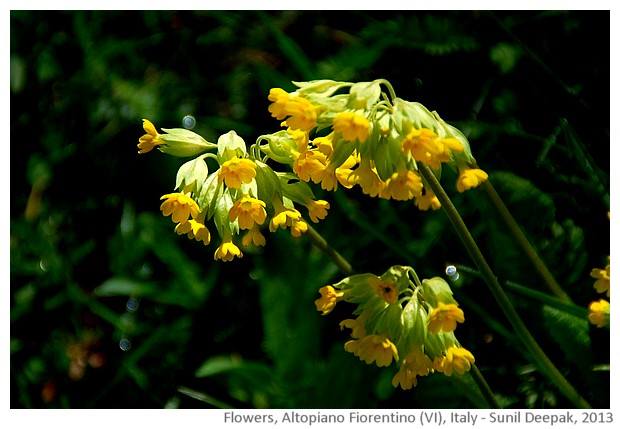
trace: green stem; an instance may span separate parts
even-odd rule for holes
[[[489,180],[487,180],[481,185],[495,206],[511,232],[544,281],[550,291],[561,300],[566,303],[571,303],[571,299],[562,289],[544,263],[517,223]]]
[[[587,320],[588,310],[585,308],[572,303],[568,303],[553,296],[510,281],[502,281],[502,286],[509,291],[538,301],[545,305],[555,308],[579,318]],[[478,277],[482,277],[479,271],[467,266],[456,264],[454,266],[460,271],[474,275]]]
[[[571,402],[580,408],[591,408],[587,401],[585,401],[549,359],[528,330],[505,293],[454,205],[429,167],[423,163],[418,163],[419,171],[427,182],[437,197],[466,249],[480,271],[493,295],[510,322],[518,336],[540,369],[560,390]]]
[[[469,372],[477,386],[491,408],[495,408],[497,409],[502,408],[498,402],[483,376],[475,364],[472,364]]]
[[[312,226],[308,225],[308,229],[305,235],[313,242],[315,246],[326,254],[336,265],[340,269],[342,273],[348,276],[353,273],[353,269],[351,264],[341,255],[327,243],[327,242]]]

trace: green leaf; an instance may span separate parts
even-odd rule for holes
[[[201,300],[197,296],[193,296],[185,290],[163,289],[161,285],[155,283],[141,282],[122,277],[112,277],[104,282],[95,289],[95,295],[100,297],[123,296],[129,296],[147,298],[155,302],[177,305],[187,308],[195,308],[200,304]]]
[[[246,361],[239,359],[235,359],[229,356],[216,356],[206,360],[195,372],[195,376],[199,378],[208,377],[221,374],[233,372],[239,375],[254,379],[260,379],[269,380],[271,377],[271,368],[266,364],[250,361]]]
[[[553,339],[559,344],[568,360],[586,372],[590,371],[591,362],[590,351],[589,322],[584,318],[580,318],[555,308],[548,306],[543,306],[543,313],[544,323]]]
[[[95,289],[95,294],[99,296],[125,296],[143,294],[147,293],[153,286],[131,280],[126,278],[118,277],[114,277],[107,280]]]

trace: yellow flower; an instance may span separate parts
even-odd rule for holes
[[[352,171],[349,177],[349,183],[360,185],[363,193],[371,196],[372,197],[379,195],[385,185],[379,176],[375,168],[371,168],[370,162],[363,159],[358,168]]]
[[[355,112],[349,111],[337,113],[334,119],[333,126],[334,132],[341,134],[344,140],[351,141],[358,140],[362,142],[366,141],[370,133],[370,123],[366,117]]]
[[[443,356],[436,357],[433,361],[433,366],[434,370],[438,371],[443,373],[444,369],[444,364],[446,357],[442,355]]]
[[[451,376],[453,372],[463,375],[463,374],[471,369],[471,364],[475,362],[474,356],[469,351],[464,348],[452,346],[448,348],[445,358],[443,361],[442,370],[446,376]]]
[[[403,390],[408,390],[417,385],[417,376],[425,376],[434,370],[433,364],[428,356],[420,350],[411,350],[401,362],[399,371],[395,375],[392,380],[392,385],[396,388],[399,384]]]
[[[422,128],[420,129],[412,129],[407,135],[403,141],[402,146],[402,150],[406,155],[410,153],[416,161],[423,162],[430,164],[433,157],[440,155],[443,150],[443,146],[437,141],[438,135],[429,129]]]
[[[310,200],[306,207],[307,207],[309,214],[311,220],[316,223],[323,219],[327,216],[328,212],[327,212],[330,207],[329,201],[321,200]]]
[[[327,191],[333,191],[337,190],[338,186],[338,178],[336,174],[336,167],[332,164],[328,164],[324,169],[316,172],[312,177],[312,181],[316,184],[321,184],[321,188]]]
[[[223,163],[220,168],[218,178],[218,184],[221,184],[223,180],[228,188],[239,189],[242,183],[250,183],[256,175],[256,164],[250,159],[235,157]]]
[[[308,224],[304,221],[299,212],[295,209],[287,208],[282,205],[282,203],[275,202],[276,213],[272,218],[270,222],[269,228],[271,232],[275,232],[279,228],[284,228],[290,227],[291,233],[295,238],[308,231]]]
[[[268,98],[272,103],[268,108],[273,117],[279,120],[287,118],[284,124],[294,130],[310,131],[316,124],[317,112],[317,108],[310,103],[307,99],[299,96],[290,94],[279,88],[271,88]]]
[[[143,135],[139,140],[139,144],[137,145],[139,149],[138,153],[143,154],[151,151],[156,146],[164,144],[160,137],[160,135],[157,131],[154,125],[147,119],[143,119],[143,129],[147,134]]]
[[[322,153],[328,158],[333,152],[333,133],[330,133],[328,136],[318,137],[313,140],[313,145]]]
[[[357,339],[363,338],[367,335],[365,329],[365,323],[368,318],[369,314],[368,312],[364,312],[355,319],[347,319],[340,322],[340,326],[341,330],[347,328],[352,330],[351,335],[352,338]]]
[[[317,113],[315,108],[307,99],[300,97],[296,97],[291,99],[290,99],[285,108],[287,114],[290,115],[286,120],[286,124],[289,128],[305,131],[309,131],[316,126]]]
[[[455,331],[457,322],[462,323],[464,322],[464,313],[456,304],[445,304],[440,302],[437,307],[433,309],[429,315],[429,320],[428,331],[436,335],[439,331],[450,332]]]
[[[610,303],[603,299],[601,299],[598,301],[591,302],[588,308],[589,310],[588,318],[591,323],[595,325],[599,328],[603,327],[609,324],[610,318]]]
[[[286,117],[285,107],[289,100],[290,96],[287,92],[280,88],[271,88],[268,98],[273,103],[267,108],[272,115],[275,119],[281,120]]]
[[[317,310],[322,312],[322,315],[326,315],[330,313],[338,302],[343,298],[345,292],[337,291],[332,286],[328,285],[320,288],[319,291],[322,297],[314,301],[317,308]]]
[[[445,138],[439,139],[436,142],[441,149],[440,153],[432,155],[427,162],[431,167],[437,170],[441,167],[441,163],[449,162],[452,160],[451,153],[455,152],[459,153],[463,151],[463,145],[458,139],[454,138]]]
[[[325,169],[327,162],[327,157],[323,153],[316,149],[307,150],[299,154],[294,161],[293,170],[301,179],[307,182],[311,180],[313,176]]]
[[[488,179],[488,174],[481,169],[477,169],[465,168],[460,171],[459,177],[457,181],[457,189],[459,192],[463,192],[472,188],[476,187]]]
[[[214,255],[214,259],[217,260],[228,261],[232,261],[236,257],[242,258],[243,254],[239,248],[231,241],[223,241],[221,245],[217,248]]]
[[[417,375],[406,367],[408,366],[401,366],[398,372],[394,376],[392,380],[392,384],[395,389],[399,386],[404,390],[409,390],[416,386],[417,386]]]
[[[349,181],[349,177],[352,172],[351,168],[357,163],[357,159],[353,156],[350,156],[342,165],[338,166],[330,162],[325,167],[323,170],[317,171],[312,175],[312,181],[316,184],[321,183],[321,188],[328,191],[336,191],[339,183],[346,188],[351,188],[354,184]]]
[[[392,198],[396,200],[405,201],[422,195],[423,184],[420,175],[413,171],[406,169],[400,169],[400,170],[392,174],[392,176],[385,181],[385,186],[379,195],[383,198]]]
[[[606,292],[607,296],[610,297],[610,264],[608,264],[605,269],[593,269],[590,274],[591,277],[597,279],[594,284],[594,287],[598,293]]]
[[[260,246],[266,246],[266,240],[264,236],[260,232],[257,226],[252,227],[242,239],[242,245],[247,246],[251,245]]]
[[[188,221],[189,217],[196,218],[198,217],[199,209],[198,205],[190,196],[180,193],[170,193],[172,194],[167,194],[161,197],[162,200],[167,199],[161,204],[160,208],[164,216],[168,216],[172,214],[172,220],[176,223],[184,223]]]
[[[284,228],[291,226],[293,221],[297,221],[301,220],[301,214],[295,209],[289,209],[280,204],[280,207],[277,207],[275,215],[272,218],[270,222],[269,228],[271,232],[275,232],[279,228]]]
[[[393,281],[383,281],[377,278],[376,284],[373,280],[373,287],[377,295],[385,301],[391,304],[395,303],[398,298],[398,291]]]
[[[415,204],[420,210],[425,211],[432,207],[432,210],[437,210],[441,208],[441,204],[435,194],[431,190],[426,189],[424,194],[415,198]]]
[[[336,178],[341,185],[348,189],[354,186],[355,183],[350,181],[350,177],[353,171],[352,168],[356,166],[358,162],[358,157],[351,155],[335,170],[335,174]]]
[[[190,239],[194,239],[197,241],[202,241],[205,245],[209,245],[211,239],[210,232],[206,226],[202,223],[194,220],[195,219],[191,219],[186,222],[180,223],[175,227],[175,232],[180,235],[187,234]]]
[[[308,149],[309,141],[309,135],[308,131],[305,131],[289,128],[288,127],[287,132],[296,143],[298,151],[302,152]]]
[[[229,212],[229,218],[230,222],[234,222],[237,218],[240,229],[251,229],[255,224],[262,225],[264,222],[267,216],[264,202],[245,194],[241,199],[237,200],[231,208]]]
[[[298,220],[293,220],[291,223],[290,228],[291,234],[295,237],[300,237],[302,234],[307,232],[308,228],[308,224],[302,219]]]
[[[386,336],[373,334],[364,337],[360,339],[351,340],[345,343],[345,350],[352,353],[368,364],[375,362],[378,367],[386,367],[390,365],[393,359],[397,361],[398,359],[398,352],[396,347]]]

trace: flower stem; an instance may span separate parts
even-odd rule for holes
[[[491,201],[495,206],[509,229],[532,263],[541,276],[550,291],[559,299],[566,303],[571,303],[571,299],[562,289],[544,263],[517,223],[489,180],[482,184],[483,189],[485,190]]]
[[[419,171],[427,182],[437,197],[466,249],[483,276],[491,292],[513,327],[518,337],[529,352],[539,368],[559,389],[571,402],[580,408],[591,408],[587,401],[581,397],[575,389],[564,377],[546,355],[525,325],[505,293],[454,205],[429,167],[423,163],[418,163]]]
[[[335,264],[339,268],[343,274],[347,275],[347,276],[353,273],[353,269],[351,264],[347,260],[328,244],[326,240],[310,225],[308,225],[308,229],[305,235],[312,241],[315,246],[326,254]]]
[[[498,409],[502,408],[498,402],[483,376],[475,364],[471,364],[470,374],[478,387],[483,396],[486,400],[490,407]]]

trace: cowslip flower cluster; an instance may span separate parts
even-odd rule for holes
[[[356,83],[319,80],[307,82],[293,82],[299,88],[291,94],[278,87],[271,89],[268,98],[271,102],[267,110],[287,129],[259,137],[260,149],[275,161],[288,165],[298,177],[307,182],[311,181],[328,191],[343,187],[360,186],[363,193],[376,197],[399,200],[413,200],[418,208],[424,210],[440,208],[440,203],[418,172],[418,163],[426,163],[439,177],[442,166],[446,165],[459,171],[456,188],[460,192],[476,187],[488,179],[487,173],[476,167],[467,139],[459,130],[443,121],[436,112],[431,112],[419,103],[411,102],[396,97],[390,83],[384,80]],[[382,91],[382,84],[388,88],[389,96]]]
[[[607,300],[602,298],[598,300],[591,302],[588,307],[588,320],[594,325],[599,328],[601,328],[609,325],[610,319],[610,302]],[[610,297],[610,258],[608,255],[608,263],[604,269],[597,268],[591,269],[590,276],[595,279],[593,286],[599,295],[605,293],[608,298]],[[607,217],[610,218],[610,213],[608,212]]]
[[[448,283],[440,277],[420,281],[412,267],[393,266],[380,276],[369,273],[351,275],[337,283],[319,288],[321,297],[315,301],[316,308],[324,315],[330,314],[339,301],[358,304],[353,313],[357,318],[343,320],[340,324],[341,329],[351,329],[351,338],[343,347],[368,364],[375,364],[380,367],[389,367],[394,361],[398,369],[392,380],[392,385],[406,390],[416,386],[418,376],[426,376],[434,372],[440,372],[447,376],[455,374],[462,375],[470,369],[475,360],[471,352],[460,346],[454,334],[457,323],[464,323],[464,314],[453,297]]]
[[[177,156],[198,156],[184,163],[177,172],[175,192],[162,196],[161,210],[164,216],[171,216],[172,221],[176,223],[175,232],[208,245],[211,241],[211,232],[205,224],[212,219],[220,238],[220,244],[215,251],[213,259],[227,261],[244,256],[240,246],[264,246],[267,242],[261,231],[268,226],[271,232],[288,228],[293,236],[298,237],[308,230],[308,224],[294,205],[306,206],[311,221],[318,222],[327,216],[328,202],[316,199],[308,184],[295,179],[291,173],[277,173],[255,155],[258,151],[247,150],[244,140],[233,131],[220,136],[216,144],[208,142],[194,132],[183,129],[164,129],[165,134],[160,134],[149,120],[144,120],[145,135],[139,139],[139,153],[147,153],[156,147],[163,152]],[[207,158],[215,159],[218,167],[215,171],[208,171]],[[216,153],[204,152],[216,148]],[[243,233],[241,240],[235,238]]]
[[[178,128],[158,130],[148,119],[143,120],[144,135],[139,138],[138,151],[142,155],[156,149],[176,157],[195,157],[181,166],[177,174],[176,192],[163,195],[160,209],[176,223],[175,232],[209,245],[212,235],[205,223],[213,218],[221,243],[214,255],[215,259],[227,261],[244,256],[235,237],[243,232],[241,246],[265,246],[266,240],[260,231],[267,223],[271,232],[284,228],[289,228],[293,236],[298,237],[308,230],[308,225],[295,205],[306,207],[311,222],[318,222],[326,217],[330,204],[326,201],[316,199],[307,182],[313,182],[328,191],[359,186],[365,194],[386,199],[413,200],[420,210],[439,209],[441,204],[418,171],[418,163],[426,163],[438,177],[444,165],[459,171],[456,188],[460,192],[476,187],[488,179],[487,173],[477,168],[466,138],[459,130],[443,121],[436,112],[431,112],[419,103],[411,102],[396,97],[390,83],[381,79],[370,82],[351,83],[326,80],[294,83],[299,90],[289,93],[278,87],[270,90],[268,111],[285,129],[259,137],[254,145],[248,150],[243,139],[233,131],[219,137],[217,144],[210,142],[191,130]],[[290,166],[292,173],[277,172],[267,165],[268,159]],[[213,172],[209,171],[206,158],[215,158],[219,167]],[[382,91],[384,85],[390,95]]]
[[[610,319],[610,302],[607,300],[602,298],[598,300],[591,302],[588,307],[589,312],[588,317],[589,321],[594,325],[599,328],[609,325]],[[598,293],[605,293],[607,297],[610,297],[610,264],[608,263],[604,269],[596,268],[591,271],[590,276],[595,279],[593,286]]]

